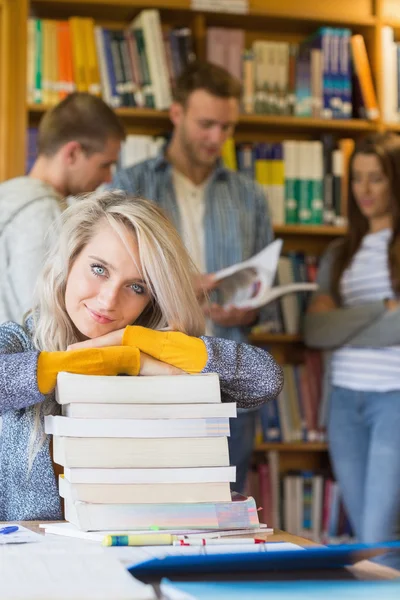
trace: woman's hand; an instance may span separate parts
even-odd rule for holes
[[[158,360],[145,353],[140,352],[140,368],[139,375],[143,376],[158,375],[179,375],[186,374],[183,370]]]
[[[332,297],[328,294],[320,294],[313,300],[308,308],[308,313],[318,313],[331,311],[337,309],[338,307],[336,303]]]
[[[99,337],[72,344],[67,347],[67,350],[75,350],[91,348],[97,348],[111,346],[117,346],[122,345],[123,336],[125,329],[124,328],[109,333]]]

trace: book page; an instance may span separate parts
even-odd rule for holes
[[[140,582],[126,571],[117,558],[99,546],[83,542],[59,540],[37,544],[21,544],[0,546],[0,596],[9,600],[39,599],[44,600],[83,600],[111,600],[155,600],[153,588]]]

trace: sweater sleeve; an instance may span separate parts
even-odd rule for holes
[[[209,337],[196,338],[179,332],[169,332],[157,331],[137,326],[127,326],[123,338],[123,345],[134,345],[144,352],[157,359],[177,367],[189,373],[218,373],[220,381],[223,402],[237,402],[239,408],[249,408],[256,407],[277,396],[281,391],[283,384],[282,370],[266,351],[246,344],[224,339]]]
[[[29,206],[16,217],[10,229],[8,236],[11,241],[10,246],[10,262],[8,270],[13,280],[6,283],[13,288],[13,301],[16,305],[13,310],[14,320],[19,315],[20,321],[27,311],[32,308],[32,299],[37,278],[42,268],[46,252],[54,239],[55,231],[54,225],[61,212],[57,200],[53,197],[49,197]],[[18,239],[18,243],[13,242]]]
[[[239,408],[254,408],[278,396],[283,386],[283,374],[282,370],[269,353],[262,349],[243,343],[238,343],[230,340],[208,337],[203,337],[207,349],[208,357],[207,363],[202,373],[218,373],[220,380],[222,402],[236,402]]]
[[[0,414],[13,410],[25,408],[43,401],[46,397],[40,393],[37,383],[37,365],[39,353],[36,351],[25,351],[23,336],[21,332],[22,328],[13,323],[6,323],[0,327]]]
[[[376,301],[367,303],[356,307],[344,308],[318,313],[307,313],[304,320],[303,327],[304,339],[307,346],[326,350],[337,348],[349,343],[359,333],[381,317],[385,312],[385,306],[383,301]],[[320,262],[317,282],[319,287],[312,300],[322,294],[331,294],[331,275],[335,246],[331,246]]]
[[[385,311],[381,316],[350,339],[347,345],[354,347],[362,347],[379,348],[397,345],[400,345],[400,309],[392,311]]]

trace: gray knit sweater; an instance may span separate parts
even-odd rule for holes
[[[32,407],[46,398],[38,391],[37,378],[37,362],[39,353],[32,346],[32,323],[30,318],[23,327],[11,322],[0,326],[0,413],[3,417],[3,430],[0,442],[0,521],[27,520],[56,520],[63,517],[49,449],[49,435],[35,458],[31,470],[28,469],[29,440],[33,425]],[[259,348],[222,339],[203,337],[208,353],[208,361],[203,373],[217,372],[220,378],[222,402],[237,401],[238,407],[247,408],[257,406],[277,396],[283,387],[282,370],[268,353]]]

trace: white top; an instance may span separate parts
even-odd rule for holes
[[[206,273],[205,238],[204,225],[203,225],[205,209],[205,190],[207,181],[197,186],[184,175],[175,169],[173,169],[173,181],[181,222],[181,234],[185,245],[194,263],[201,273]]]
[[[205,241],[204,217],[205,209],[205,190],[209,179],[204,181],[201,185],[197,185],[180,172],[173,168],[173,181],[181,223],[181,235],[185,245],[195,265],[202,274],[207,272],[206,264]],[[206,320],[206,335],[212,335],[213,333],[211,320]]]
[[[333,353],[332,370],[332,383],[337,386],[364,391],[386,391],[400,389],[400,346],[394,346],[378,348],[355,348],[344,346]],[[391,236],[391,230],[386,229],[375,233],[366,235],[349,268],[344,271],[341,282],[341,291],[344,307],[350,307],[384,299],[395,298],[390,279],[387,260],[388,246]]]

